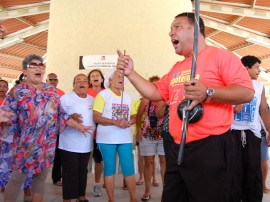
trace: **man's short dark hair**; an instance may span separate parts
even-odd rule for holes
[[[176,17],[175,15],[175,18],[182,17],[187,17],[189,22],[190,22],[191,25],[192,23],[194,27],[195,25],[195,13],[189,12],[185,12],[180,14],[179,13]],[[200,16],[199,25],[201,34],[205,37],[205,26],[203,21],[201,17]]]
[[[42,64],[44,61],[44,60],[41,56],[33,54],[28,56],[23,60],[22,65],[23,69],[27,69],[27,65],[33,60],[37,60],[41,62]]]
[[[252,68],[253,65],[257,63],[259,63],[260,65],[261,61],[258,57],[249,55],[242,57],[241,60],[242,63],[245,67]]]
[[[8,88],[8,82],[6,80],[0,79],[0,83],[1,82],[7,83],[6,84]]]

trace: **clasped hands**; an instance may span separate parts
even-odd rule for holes
[[[115,125],[121,128],[127,128],[131,126],[131,121],[119,120],[114,120],[114,125]]]
[[[95,130],[95,127],[93,126],[85,126],[81,124],[80,125],[79,130],[83,133],[85,137],[87,136],[86,133],[92,133],[90,132]]]
[[[78,123],[78,130],[79,130],[85,135],[83,136],[87,136],[86,133],[90,133],[92,129],[93,132],[95,129],[95,127],[93,126],[86,126],[82,125],[83,122],[82,115],[77,113],[74,113],[70,115],[71,118]]]

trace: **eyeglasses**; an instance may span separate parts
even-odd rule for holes
[[[34,62],[32,62],[28,64],[27,67],[27,68],[31,69],[36,68],[45,69],[46,67],[44,63],[40,63],[38,64]]]
[[[59,79],[57,78],[50,78],[47,80],[52,81],[57,81]]]

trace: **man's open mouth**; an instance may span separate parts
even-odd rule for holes
[[[172,42],[175,46],[176,45],[180,42],[177,40],[173,39]]]

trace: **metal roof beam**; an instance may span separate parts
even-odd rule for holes
[[[17,56],[3,53],[0,53],[0,56],[7,58],[19,60],[20,61],[24,60],[24,58]]]
[[[221,32],[220,30],[214,30],[214,31],[207,35],[207,37],[211,37]]]
[[[20,45],[21,45],[33,48],[42,50],[46,50],[46,47],[44,47],[32,44],[24,42],[20,43]]]
[[[219,5],[215,4],[216,5],[205,3],[202,1],[200,4],[200,10],[203,11],[218,13],[233,15],[256,18],[265,19],[270,19],[270,12],[268,11],[261,10],[257,9],[244,8],[222,5],[223,6]]]
[[[260,36],[249,32],[238,28],[233,27],[229,25],[219,23],[212,20],[206,19],[204,19],[204,21],[205,25],[214,29],[216,29],[231,34],[247,39],[254,39],[259,42],[261,43],[258,45],[265,44],[268,46],[270,46],[270,39],[269,39],[266,37]]]
[[[223,45],[215,41],[210,38],[206,38],[206,40],[213,44],[215,45],[213,46],[216,46],[220,48],[226,49],[228,48]]]
[[[7,77],[1,77],[0,75],[0,78],[8,82],[8,83],[12,83],[14,79],[13,78],[11,79]]]
[[[40,14],[45,13],[49,13],[50,7],[50,5],[48,4],[46,5],[36,6],[24,8],[20,9],[5,11],[0,12],[0,20],[10,19],[13,18],[17,18],[25,16]]]
[[[20,17],[16,18],[16,19],[30,26],[34,27],[36,25],[34,23],[30,22],[30,21],[23,18],[23,17]]]
[[[242,49],[253,45],[252,43],[248,43],[240,46],[234,47],[236,48],[231,48],[230,51],[237,51]]]
[[[16,19],[26,24],[34,27],[36,25],[34,23],[30,22],[30,21],[25,19],[22,17],[17,17]],[[9,11],[5,8],[0,8],[3,12],[4,11],[8,12]]]
[[[270,60],[270,54],[268,55],[266,55],[259,58],[259,59],[263,61],[266,60]]]
[[[255,8],[265,10],[270,10],[270,8],[268,7],[262,6],[258,6],[254,5],[254,7],[251,6],[253,5],[238,3],[226,2],[222,1],[210,0],[201,0],[200,3],[206,3],[213,4],[222,5],[235,6],[244,8]]]
[[[256,4],[256,0],[253,0],[252,8],[255,8]]]
[[[21,72],[22,70],[22,68],[13,67],[9,66],[6,66],[0,65],[0,70],[2,68],[7,69],[19,71]]]
[[[38,6],[48,4],[50,4],[50,0],[46,1],[41,0],[43,1],[35,3],[29,4],[22,4],[13,6],[5,7],[8,8],[10,10],[11,10],[19,9],[28,7],[32,6],[30,7],[34,6]]]
[[[250,7],[250,6],[246,4],[236,3],[226,2],[214,0],[201,0],[200,3],[206,3],[215,4],[222,5],[220,4],[225,5],[235,6],[246,7]]]
[[[15,44],[23,42],[23,39],[30,36],[34,35],[41,32],[49,30],[48,29],[48,22],[43,24],[37,25],[37,26],[30,29],[28,29],[28,28],[23,31],[20,32],[15,35],[11,36],[9,36],[5,38],[1,41],[0,42],[0,49],[3,48],[5,48]]]
[[[13,79],[16,79],[17,77],[17,75],[8,74],[0,73],[0,77],[5,77]]]
[[[206,18],[207,19],[217,22],[221,24],[226,24],[226,25],[235,27],[257,35],[265,37],[270,37],[270,35],[265,34],[261,32],[256,31],[242,26],[240,26],[236,24],[234,23],[236,23],[240,20],[241,20],[242,17],[238,17],[238,18],[231,22],[229,22],[215,18],[204,14],[199,15],[204,19],[204,22]]]

